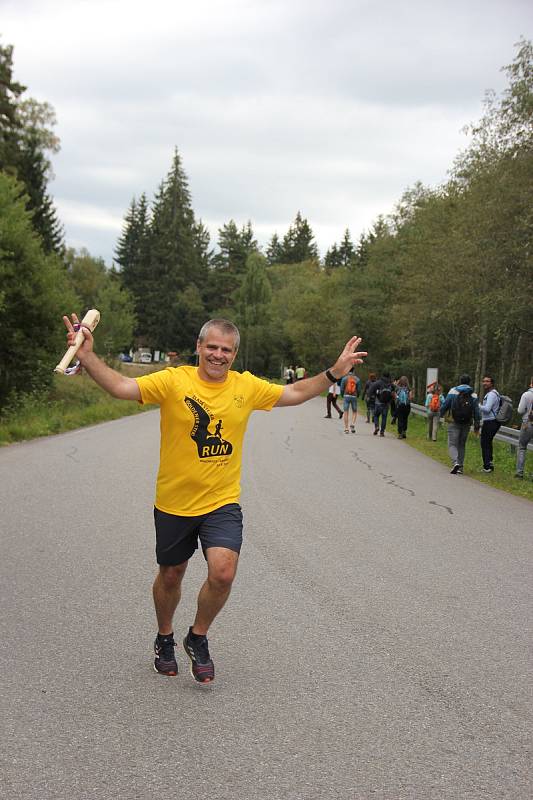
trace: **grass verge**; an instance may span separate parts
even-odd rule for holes
[[[60,375],[54,375],[52,386],[48,392],[37,392],[21,396],[11,402],[10,406],[2,410],[0,417],[0,446],[48,435],[60,433],[141,412],[155,407],[132,402],[114,399],[101,390],[87,375],[78,375],[71,377]],[[132,368],[122,370],[131,377],[153,371],[153,365],[150,370],[134,364]]]

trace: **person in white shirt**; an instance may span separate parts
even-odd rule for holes
[[[338,383],[333,383],[329,388],[327,396],[327,412],[324,418],[331,418],[331,407],[333,406],[336,410],[339,416],[339,419],[343,417],[343,411],[339,407],[337,403],[337,398],[340,393],[340,387]]]

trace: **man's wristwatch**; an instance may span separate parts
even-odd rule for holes
[[[338,378],[334,376],[330,370],[328,368],[325,372],[325,374],[328,379],[331,383],[336,383],[338,380]]]

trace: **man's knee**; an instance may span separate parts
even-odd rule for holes
[[[208,569],[208,581],[213,588],[219,591],[224,591],[230,589],[235,578],[237,568],[238,558],[237,554],[231,551],[225,556],[209,560]]]
[[[171,589],[178,585],[180,585],[186,570],[188,561],[181,564],[168,566],[166,565],[159,565],[159,576],[165,588]]]

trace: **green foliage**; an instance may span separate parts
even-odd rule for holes
[[[281,249],[281,263],[299,263],[309,260],[318,259],[318,249],[314,239],[314,235],[307,219],[303,218],[300,211],[298,211],[295,220],[288,230],[284,237]]]
[[[41,237],[44,250],[48,253],[55,252],[61,256],[64,250],[63,232],[47,188],[51,175],[51,165],[46,153],[59,151],[59,140],[51,130],[56,123],[54,109],[47,103],[41,103],[31,98],[20,99],[27,88],[13,81],[13,46],[0,46],[0,169],[16,177],[24,186],[26,195],[25,200],[28,209],[32,211],[33,227]]]
[[[237,323],[240,329],[241,337],[239,359],[244,370],[255,370],[263,375],[266,366],[264,354],[264,344],[265,338],[268,334],[269,308],[272,292],[267,273],[267,260],[263,255],[257,252],[251,252],[248,256],[246,262],[246,270],[241,284],[236,293],[236,301]]]
[[[133,333],[135,322],[134,301],[128,290],[124,289],[116,279],[108,276],[107,280],[100,288],[96,296],[96,306],[101,314],[101,318],[96,339],[96,351],[105,354],[108,359],[116,357],[117,353],[128,349],[133,341]]]
[[[68,275],[73,289],[79,299],[78,312],[80,318],[89,308],[97,308],[102,315],[95,338],[95,351],[109,358],[116,356],[118,352],[129,348],[132,343],[135,324],[134,300],[132,295],[122,284],[118,273],[108,270],[102,259],[92,257],[84,247],[78,253],[70,248],[66,255]]]
[[[137,323],[135,331],[138,343],[166,350],[180,350],[192,347],[189,334],[192,325],[205,314],[204,296],[207,292],[209,257],[209,236],[204,224],[195,220],[186,176],[176,149],[169,173],[162,182],[149,212],[146,198],[143,194],[138,204],[134,198],[125,217],[123,231],[116,248],[115,259],[121,268],[120,279],[133,296]]]
[[[53,369],[65,347],[65,337],[60,325],[61,314],[75,303],[76,298],[69,286],[66,272],[58,257],[44,254],[40,239],[33,229],[31,214],[27,211],[20,184],[7,175],[0,173],[0,404],[4,404],[11,393],[41,387],[50,383]]]
[[[114,399],[101,390],[88,376],[80,374],[72,378],[54,374],[52,382],[47,388],[12,395],[10,404],[2,409],[0,416],[0,446],[15,442],[63,432],[149,410],[154,407],[138,403]]]

